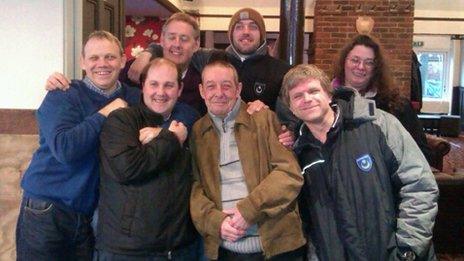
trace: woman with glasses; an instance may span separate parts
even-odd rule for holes
[[[338,60],[335,66],[334,75],[334,79],[332,83],[334,87],[344,86],[354,88],[364,97],[375,100],[377,107],[394,115],[402,124],[412,136],[429,162],[431,162],[432,152],[428,146],[425,135],[416,113],[408,99],[400,95],[399,90],[394,84],[386,61],[383,54],[383,49],[375,38],[367,35],[358,35],[348,42],[340,52]]]

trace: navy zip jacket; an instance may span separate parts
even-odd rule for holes
[[[326,142],[323,144],[313,136],[305,124],[301,125],[296,134],[295,150],[306,181],[300,198],[303,221],[308,223],[309,235],[321,260],[386,260],[395,259],[399,249],[411,249],[422,259],[431,259],[434,255],[431,251],[432,231],[437,210],[438,188],[429,166],[417,145],[398,120],[390,114],[375,108],[374,102],[362,98],[351,90],[338,89],[333,98],[333,108],[336,113],[336,120],[328,133]]]

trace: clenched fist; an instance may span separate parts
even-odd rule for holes
[[[148,143],[152,140],[158,136],[162,129],[161,127],[146,127],[139,130],[139,141],[144,145]]]
[[[99,110],[99,113],[106,117],[113,111],[120,108],[124,108],[128,106],[127,102],[120,98],[117,98],[110,103],[106,105],[106,106]]]
[[[173,132],[175,134],[179,141],[181,145],[184,143],[187,137],[188,133],[186,126],[181,122],[180,122],[173,120],[170,125],[169,127],[169,131]]]

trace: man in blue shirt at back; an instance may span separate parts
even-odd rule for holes
[[[81,66],[87,76],[82,80],[73,80],[68,91],[55,90],[48,93],[37,111],[37,117],[39,128],[39,148],[34,154],[30,165],[25,174],[21,184],[24,191],[17,228],[17,260],[91,260],[94,246],[94,239],[90,223],[98,198],[99,165],[98,154],[100,130],[107,116],[116,109],[137,104],[140,98],[140,90],[120,84],[118,76],[126,61],[121,44],[117,38],[105,31],[96,31],[91,34],[85,44],[81,57]]]

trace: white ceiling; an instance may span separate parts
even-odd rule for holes
[[[213,13],[223,14],[225,7],[230,7],[234,10],[244,6],[248,6],[260,9],[265,14],[278,14],[278,10],[280,4],[280,0],[240,0],[230,1],[208,0],[191,0],[187,1],[183,0],[179,0],[176,2],[180,3],[181,8],[187,7],[190,8],[201,9],[202,13]],[[126,4],[125,9],[126,15],[155,16],[162,18],[167,18],[172,14],[163,6],[159,4],[157,0],[126,0],[125,3]],[[415,11],[422,11],[433,10],[434,12],[441,11],[449,11],[464,12],[464,0],[442,0],[438,1],[434,0],[415,0]],[[313,9],[315,0],[306,0],[306,9]],[[170,0],[171,4],[176,1]],[[463,15],[459,15],[460,18]]]
[[[441,1],[433,0],[416,0],[415,3],[415,9],[434,10],[450,10],[463,11],[464,13],[464,0],[439,0]]]

